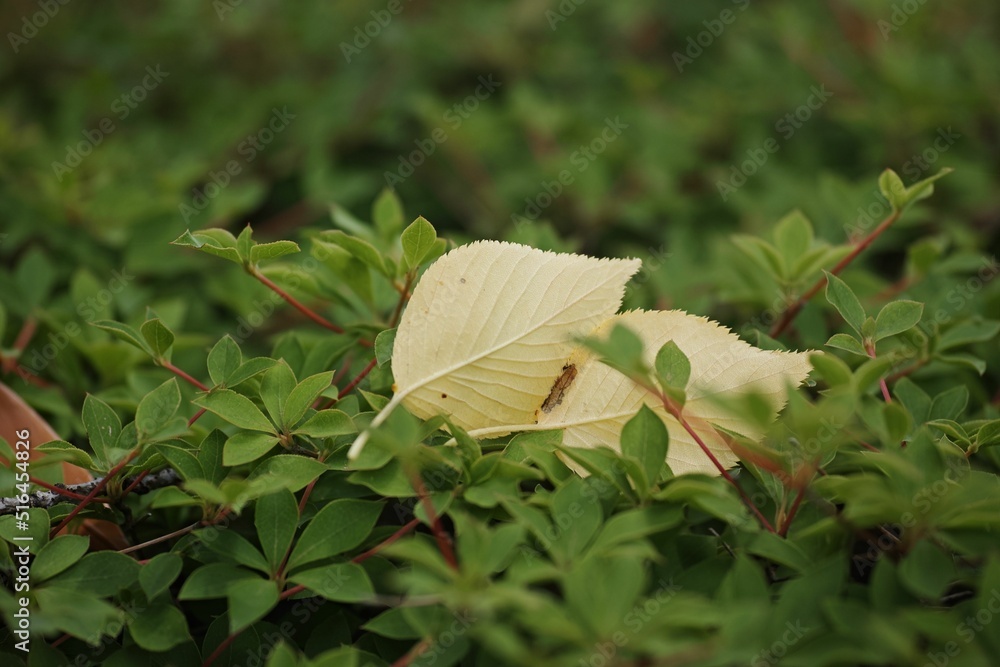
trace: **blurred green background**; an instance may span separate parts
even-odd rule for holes
[[[628,304],[686,308],[740,327],[780,296],[780,286],[763,288],[730,237],[737,232],[768,237],[777,219],[798,207],[811,218],[818,237],[836,245],[873,224],[863,211],[882,207],[875,178],[889,166],[910,183],[953,166],[935,195],[884,237],[866,256],[855,289],[871,295],[898,281],[909,265],[906,248],[916,244],[967,272],[998,244],[1000,161],[1000,6],[990,0],[948,2],[833,0],[805,3],[743,0],[689,3],[584,0],[305,2],[238,0],[108,3],[7,0],[0,9],[6,39],[0,54],[0,282],[8,322],[0,346],[12,345],[20,317],[44,304],[41,336],[89,318],[79,305],[108,287],[119,270],[127,283],[97,315],[139,322],[150,305],[170,324],[190,333],[177,347],[199,351],[233,327],[264,292],[238,270],[166,244],[188,228],[254,226],[257,239],[302,238],[304,228],[329,227],[331,206],[366,219],[371,203],[388,182],[402,199],[408,219],[422,214],[451,239],[499,238],[602,255],[635,255],[647,263]],[[61,356],[57,379],[75,390],[120,380],[124,363],[118,346],[114,358],[73,364]],[[71,344],[112,345],[104,333],[87,331]],[[994,284],[978,312],[999,307]],[[952,279],[927,288],[943,298]]]

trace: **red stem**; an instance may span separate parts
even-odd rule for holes
[[[343,328],[329,321],[297,300],[264,275],[258,271],[254,266],[247,270],[251,275],[274,292],[280,297],[301,313],[314,322],[336,333],[341,334],[345,333]]]
[[[199,389],[206,392],[211,389],[193,377],[164,359],[165,360],[160,360],[160,365]]]
[[[227,636],[216,648],[202,664],[202,667],[208,667],[232,644],[242,631],[241,630]]]
[[[128,487],[126,487],[121,495],[124,497],[136,488],[140,484],[144,477],[149,474],[149,470],[145,470],[138,475]]]
[[[446,563],[453,569],[458,570],[458,564],[449,538],[446,534],[441,523],[440,518],[437,514],[419,472],[411,475],[411,482],[423,506],[431,527],[439,549]]]
[[[790,307],[784,311],[781,317],[770,330],[769,336],[775,338],[784,332],[801,311],[809,300],[826,285],[826,276],[824,275]],[[837,275],[845,268],[862,252],[869,246],[900,217],[900,211],[895,211],[884,220],[867,236],[857,243],[850,253],[840,260],[829,273]]]
[[[32,476],[28,478],[32,483],[37,485],[62,496],[81,501],[85,499],[85,496],[78,494],[67,489],[59,487]]]
[[[806,486],[804,483],[798,492],[798,493],[778,533],[782,537],[786,537],[791,524],[801,504],[806,492]]]
[[[424,639],[419,642],[408,652],[393,663],[392,663],[391,667],[407,667],[415,659],[425,652],[432,644],[431,640],[427,639]]]
[[[201,408],[198,412],[197,411],[193,417],[188,421],[188,427],[192,426],[206,411],[206,408]]]
[[[54,538],[73,518],[95,499],[102,490],[106,487],[107,483],[138,455],[139,449],[132,450],[132,451],[107,473],[104,478],[99,481],[87,496],[61,521],[59,525],[50,532],[50,539]]]
[[[338,393],[337,400],[339,400],[345,396],[358,386],[358,385],[371,371],[375,367],[377,359],[373,357],[363,370],[342,389]]]

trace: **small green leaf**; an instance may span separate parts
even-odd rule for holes
[[[581,343],[595,352],[600,356],[602,362],[630,377],[644,377],[648,375],[649,370],[643,358],[643,341],[632,331],[624,325],[616,323],[612,328],[606,340],[593,337],[582,338]]]
[[[826,343],[827,346],[846,351],[866,358],[868,355],[861,342],[851,335],[843,333],[836,333]]]
[[[217,342],[209,352],[207,360],[207,366],[210,378],[215,385],[223,385],[228,377],[242,364],[242,353],[238,345],[228,333]]]
[[[31,583],[40,583],[60,573],[73,565],[82,558],[89,548],[89,538],[75,535],[64,535],[55,538],[41,548],[31,566]]]
[[[842,279],[828,272],[823,271],[827,279],[826,298],[838,311],[844,319],[856,332],[860,333],[865,319],[864,309],[852,290]]]
[[[939,172],[912,185],[907,190],[907,200],[906,204],[908,205],[926,198],[932,195],[934,190],[934,183],[941,178],[947,175],[954,170],[950,168],[942,168]]]
[[[159,595],[167,590],[180,574],[183,566],[183,559],[175,553],[168,552],[158,554],[149,560],[139,571],[139,582],[148,600],[152,601]]]
[[[254,245],[250,250],[250,263],[255,266],[261,262],[300,252],[300,248],[297,243],[286,240],[282,240],[273,242]]]
[[[432,249],[437,239],[436,230],[423,216],[417,218],[402,232],[401,239],[404,260],[411,269],[419,266],[427,255]]]
[[[272,433],[254,432],[239,432],[232,436],[226,441],[223,451],[223,465],[228,467],[240,465],[254,461],[261,457],[275,447],[279,441],[278,437]]]
[[[159,318],[155,318],[145,321],[140,328],[140,332],[144,339],[151,349],[154,359],[170,361],[171,349],[175,339],[174,335],[162,322]]]
[[[672,340],[664,344],[657,353],[655,360],[655,368],[658,381],[665,392],[671,389],[685,391],[691,374],[691,366],[687,357]]]
[[[251,248],[255,243],[252,238],[253,232],[251,226],[248,224],[244,226],[236,240],[236,247],[243,264],[247,264],[249,260]]]
[[[933,400],[930,412],[930,419],[935,420],[945,419],[948,420],[953,420],[957,419],[965,409],[969,398],[969,391],[967,387],[963,386],[957,386],[938,394]]]
[[[274,427],[255,404],[243,395],[229,389],[217,389],[194,400],[195,404],[206,409],[240,428],[271,433],[275,432]]]
[[[316,594],[328,600],[343,602],[358,602],[372,599],[374,595],[374,588],[365,570],[359,565],[352,563],[336,563],[327,566],[311,569],[296,573],[288,578],[291,583],[303,585]]]
[[[66,441],[56,440],[34,447],[35,451],[48,454],[53,456],[53,460],[65,461],[90,470],[94,469],[93,461],[88,453]]]
[[[227,590],[227,595],[230,625],[229,630],[231,634],[237,632],[261,619],[276,606],[279,600],[279,592],[275,582],[257,578],[239,580],[231,583]]]
[[[192,572],[185,581],[178,595],[179,600],[199,600],[225,597],[229,586],[240,581],[257,579],[257,575],[247,570],[236,567],[229,563],[212,563],[200,567]]]
[[[374,347],[378,368],[384,367],[391,359],[397,329],[393,328],[380,332],[375,338]]]
[[[99,320],[91,323],[93,326],[109,332],[117,338],[134,346],[151,356],[155,356],[139,332],[132,327],[119,322],[108,320]]]
[[[339,410],[333,409],[327,409],[315,413],[295,430],[294,434],[321,438],[352,434],[359,432],[349,415]]]
[[[878,186],[881,193],[889,202],[895,211],[900,211],[906,207],[908,200],[907,189],[898,175],[892,169],[885,169],[879,177],[878,182]]]
[[[229,387],[234,387],[247,380],[259,374],[268,370],[278,362],[274,359],[267,357],[254,357],[240,364],[238,368],[225,378],[225,384]]]
[[[154,435],[168,425],[180,407],[181,395],[176,378],[171,378],[145,396],[140,402],[137,408],[135,421],[138,433],[140,438],[147,438]]]
[[[286,362],[282,361],[273,366],[264,376],[261,383],[260,392],[261,399],[272,421],[282,429],[287,428],[288,424],[285,418],[285,406],[291,392],[296,385],[296,379],[294,373]]]
[[[304,379],[293,388],[288,396],[285,408],[285,421],[284,426],[291,428],[300,421],[310,407],[324,391],[331,386],[334,373],[330,371],[313,375]]]
[[[790,267],[794,266],[796,262],[808,252],[813,242],[813,231],[811,223],[801,211],[794,210],[779,221],[776,226],[774,232],[775,244],[783,259],[785,266]]]
[[[275,493],[263,496],[256,501],[254,519],[259,542],[273,574],[281,563],[293,539],[298,522],[298,503],[290,491],[284,489]]]
[[[87,554],[68,569],[51,579],[49,585],[66,588],[100,597],[114,596],[121,590],[130,586],[138,580],[140,566],[133,558],[113,551],[101,551]]]
[[[213,429],[202,441],[197,456],[207,479],[216,485],[225,478],[226,472],[223,466],[223,457],[224,445],[227,439],[225,433],[218,429]]]
[[[387,239],[394,237],[402,226],[404,221],[402,206],[398,197],[391,189],[385,188],[379,194],[372,206],[372,219],[375,226],[383,237]]]
[[[640,495],[645,496],[650,488],[655,485],[664,466],[668,450],[668,432],[662,420],[648,406],[643,405],[635,416],[624,425],[621,434],[621,447],[623,455],[637,461],[643,474],[642,480],[634,480]]]
[[[170,466],[174,468],[184,481],[205,478],[205,473],[199,460],[192,451],[174,445],[161,443],[154,446],[156,450],[167,461]]]
[[[238,264],[242,265],[243,261],[237,248],[237,239],[227,230],[213,228],[194,232],[187,231],[171,243],[174,245],[192,247],[213,255],[218,256]]]
[[[223,558],[259,571],[265,574],[272,574],[272,569],[264,555],[246,538],[234,531],[218,526],[210,526],[193,532],[193,534],[205,548]]]
[[[875,326],[874,340],[877,341],[908,330],[915,326],[920,321],[923,311],[923,304],[916,301],[900,300],[887,303],[877,315]]]
[[[148,651],[155,652],[165,652],[178,645],[191,640],[186,618],[179,608],[168,601],[158,601],[144,608],[141,612],[128,615],[128,622],[129,634],[138,646]]]
[[[99,460],[108,463],[108,450],[114,447],[122,429],[121,421],[113,409],[104,402],[90,393],[85,398],[82,413],[82,420],[94,453]]]
[[[315,459],[300,455],[292,455],[281,454],[270,457],[262,462],[254,469],[249,478],[252,481],[266,481],[270,484],[296,492],[303,488],[327,470],[327,466]]]
[[[308,524],[297,542],[288,562],[289,570],[348,551],[360,545],[370,534],[382,510],[383,503],[352,499],[339,499],[331,502],[318,512]]]
[[[358,237],[349,235],[339,230],[329,230],[320,233],[318,238],[322,241],[335,244],[346,250],[357,259],[366,265],[374,269],[384,276],[392,277],[387,268],[381,254],[372,244]]]

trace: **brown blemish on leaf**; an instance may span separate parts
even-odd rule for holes
[[[562,372],[553,385],[550,393],[541,406],[541,411],[545,413],[550,413],[557,405],[561,404],[564,395],[577,375],[577,370],[575,364],[568,364],[563,367]]]

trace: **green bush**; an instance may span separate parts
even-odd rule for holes
[[[654,7],[641,3],[240,3],[218,0],[96,12],[76,4],[8,2],[0,95],[0,379],[45,418],[61,439],[46,443],[16,426],[23,413],[3,414],[0,526],[4,665],[308,665],[995,665],[1000,658],[995,619],[1000,610],[1000,379],[996,120],[997,7],[982,0],[946,5],[841,1],[821,5],[732,2]],[[660,462],[672,441],[647,409],[635,414],[612,449],[568,449],[559,430],[477,438],[439,417],[421,420],[402,409],[380,415],[393,394],[393,335],[423,271],[448,249],[479,238],[499,238],[547,249],[644,260],[625,292],[623,308],[678,308],[719,321],[759,348],[809,350],[813,372],[774,422],[763,397],[749,394],[722,407],[764,432],[753,440],[714,425],[741,460],[726,476],[676,475]],[[648,368],[626,330],[585,343],[683,419],[689,370],[686,354],[667,344]],[[97,481],[63,488],[63,462],[90,471]],[[361,432],[372,437],[357,459],[347,453]],[[119,527],[102,550],[99,525]]]

